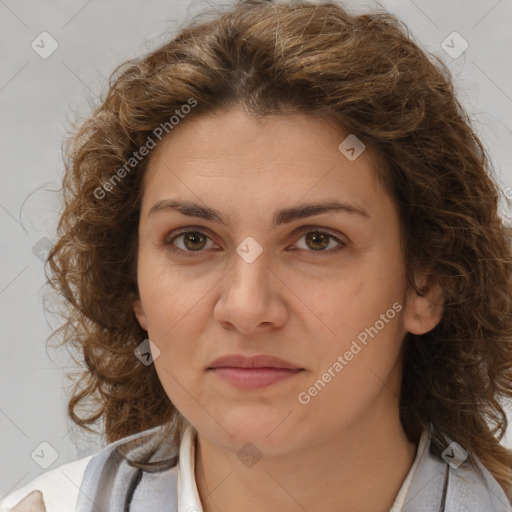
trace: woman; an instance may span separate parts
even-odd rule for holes
[[[85,367],[68,405],[71,418],[84,429],[103,419],[108,446],[90,456],[49,471],[3,501],[2,510],[149,511],[400,511],[512,511],[512,453],[500,444],[508,422],[501,402],[512,397],[511,235],[497,213],[499,192],[485,151],[456,97],[447,68],[412,41],[405,26],[389,13],[350,15],[340,4],[242,2],[208,20],[198,20],[157,51],[119,67],[104,101],[69,141],[63,189],[65,205],[59,226],[59,240],[49,255],[50,283],[67,300],[67,321],[59,331],[65,343],[83,350]],[[94,405],[91,416],[79,416],[76,409],[86,403]]]

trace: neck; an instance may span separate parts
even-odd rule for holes
[[[296,512],[304,509],[310,512],[324,512],[329,509],[344,512],[359,512],[371,510],[377,512],[389,512],[412,465],[416,451],[416,445],[410,442],[403,431],[398,414],[398,404],[391,408],[389,401],[383,400],[380,407],[376,402],[366,416],[342,431],[331,431],[303,449],[278,456],[264,457],[249,469],[243,466],[235,453],[225,451],[199,433],[197,437],[195,467],[196,481],[204,512],[238,512],[242,509],[246,512]]]

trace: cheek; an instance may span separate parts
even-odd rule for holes
[[[140,294],[150,330],[159,337],[165,337],[165,333],[171,331],[178,322],[186,322],[189,315],[193,313],[194,308],[208,292],[208,283],[204,280],[191,278],[190,273],[173,269],[167,263],[160,264],[156,261],[151,265],[144,265],[139,271],[138,281]]]
[[[309,308],[300,307],[312,318],[308,323],[313,330],[315,324],[321,331],[321,337],[326,341],[317,347],[321,352],[328,353],[334,350],[342,350],[345,345],[350,344],[350,339],[356,335],[369,321],[374,315],[373,311],[378,308],[379,298],[374,296],[372,281],[368,281],[362,276],[368,276],[368,273],[361,270],[339,273],[331,278],[320,283],[303,283],[300,296]]]
[[[356,329],[362,336],[345,337],[329,344],[328,348],[322,347],[318,366],[301,390],[301,407],[311,417],[323,418],[322,422],[327,425],[347,426],[369,410],[376,399],[384,393],[391,399],[395,396],[398,401],[399,393],[398,379],[400,371],[399,361],[401,344],[398,316],[397,314],[378,332],[369,328]]]
[[[308,295],[312,304],[316,304],[316,309],[325,327],[322,342],[314,346],[314,352],[319,362],[316,375],[310,380],[321,379],[319,386],[326,385],[322,390],[323,397],[321,401],[334,399],[350,408],[352,398],[368,399],[384,385],[399,358],[403,335],[401,317],[403,308],[400,285],[399,272],[384,277],[378,272],[371,273],[376,267],[368,267],[367,271],[358,272],[326,288],[316,295]]]
[[[199,340],[201,335],[203,320],[198,317],[202,315],[201,303],[196,298],[173,287],[169,289],[162,280],[151,291],[144,304],[148,327],[148,338],[159,348],[159,355],[154,361],[156,371],[169,397],[179,394],[179,383],[189,386],[199,373],[193,362],[197,356],[197,344],[194,340]]]

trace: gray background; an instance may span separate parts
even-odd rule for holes
[[[172,33],[208,5],[203,1],[136,0],[131,2],[90,0],[70,1],[0,0],[0,228],[0,303],[2,334],[0,349],[1,378],[0,393],[0,498],[25,485],[41,473],[90,454],[102,446],[101,438],[80,434],[66,416],[66,398],[69,384],[64,371],[71,366],[65,352],[45,351],[45,341],[58,320],[44,313],[42,299],[44,276],[42,260],[45,247],[54,237],[59,202],[56,195],[62,171],[61,143],[71,122],[88,114],[98,95],[106,87],[106,79],[117,64],[159,46]],[[512,196],[512,169],[512,33],[509,28],[512,15],[512,0],[383,0],[380,4],[404,20],[425,49],[440,55],[453,71],[461,100],[470,114],[492,158],[503,189]],[[470,44],[465,52],[454,60],[440,45],[455,30]],[[30,46],[44,30],[58,42],[58,49],[45,60]],[[374,1],[357,2],[357,11],[376,6]],[[503,443],[512,447],[512,428]],[[502,212],[509,219],[510,212],[503,207]]]

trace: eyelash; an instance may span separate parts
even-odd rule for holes
[[[178,248],[173,245],[173,242],[181,236],[189,233],[200,234],[211,240],[211,239],[207,234],[202,231],[188,227],[171,232],[165,239],[164,244],[167,247],[173,252],[179,252],[186,255],[186,257],[200,257],[206,250],[190,251]],[[320,229],[309,226],[306,226],[307,231],[302,231],[299,239],[308,234],[312,233],[319,234],[323,234],[336,241],[340,245],[334,249],[313,251],[315,250],[297,249],[308,252],[324,255],[330,255],[338,252],[348,247],[350,245],[331,233]]]

